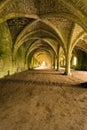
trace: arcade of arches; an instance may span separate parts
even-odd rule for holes
[[[0,130],[87,130],[87,0],[0,0]]]
[[[61,68],[59,67],[65,67],[65,73],[66,75],[70,75],[70,68],[73,68],[81,70],[87,70],[87,4],[86,0],[20,0],[20,2],[17,0],[4,0],[0,1],[0,77],[2,77],[8,74],[12,74],[18,71],[18,72],[34,68],[39,66],[44,62],[46,63],[47,67],[54,68],[58,70]]]

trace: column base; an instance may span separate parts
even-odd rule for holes
[[[64,72],[64,75],[68,75],[68,76],[73,74],[71,73]]]

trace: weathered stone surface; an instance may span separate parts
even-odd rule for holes
[[[75,55],[76,50],[77,50],[82,53],[84,52],[87,53],[87,7],[87,1],[85,0],[34,0],[2,0],[1,2],[0,0],[1,5],[0,6],[0,24],[4,22],[7,22],[8,26],[9,27],[7,27],[10,32],[11,37],[12,41],[12,47],[10,48],[12,53],[12,60],[15,61],[15,68],[17,68],[17,61],[18,63],[17,56],[15,60],[15,58],[16,54],[23,53],[22,55],[24,56],[25,66],[29,63],[30,59],[34,59],[34,53],[37,52],[41,54],[42,47],[45,47],[44,48],[44,53],[46,50],[46,55],[48,50],[51,57],[52,61],[52,64],[57,64],[58,53],[61,60],[61,56],[62,57],[66,60],[69,54],[70,59],[68,62],[64,61],[64,65],[66,62],[67,64],[66,67],[70,69],[69,64],[72,57],[72,55]],[[29,61],[26,61],[27,57],[29,53],[33,54],[28,57]],[[21,47],[22,49],[27,52],[21,52]],[[58,48],[62,48],[59,53]],[[0,55],[3,52],[1,51]],[[54,57],[55,57],[55,61],[54,61]],[[3,49],[4,48],[0,49],[3,50]],[[75,52],[74,50],[75,47]]]

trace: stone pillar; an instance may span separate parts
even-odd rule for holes
[[[60,52],[59,54],[60,50],[60,46],[58,46],[57,53],[57,69],[59,72],[60,68],[60,54],[59,56]]]
[[[54,53],[53,60],[53,69],[55,69],[55,55]]]
[[[68,53],[66,55],[66,64],[65,73],[63,74],[70,75],[71,75],[70,68],[71,55],[72,54]]]
[[[28,68],[29,71],[31,68],[31,60],[30,62],[29,57],[27,62]]]
[[[16,71],[16,60],[12,52],[12,73],[15,73]]]
[[[60,60],[58,55],[57,60],[57,69],[59,72],[60,68]]]
[[[30,54],[26,59],[27,66],[30,71],[31,68],[31,62],[32,58]]]

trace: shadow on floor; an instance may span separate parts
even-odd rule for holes
[[[78,84],[80,87],[85,88],[87,89],[87,82],[85,82]]]
[[[24,85],[32,85],[30,84],[37,86],[51,86],[64,87],[70,87],[83,88],[87,88],[87,82],[85,82],[78,84],[74,84],[59,82],[55,82],[51,81],[53,82],[49,81],[42,81],[30,80],[26,80],[12,79],[2,79],[1,81],[0,79],[0,84],[4,84],[2,85],[9,84],[19,84],[21,87],[22,83]]]

